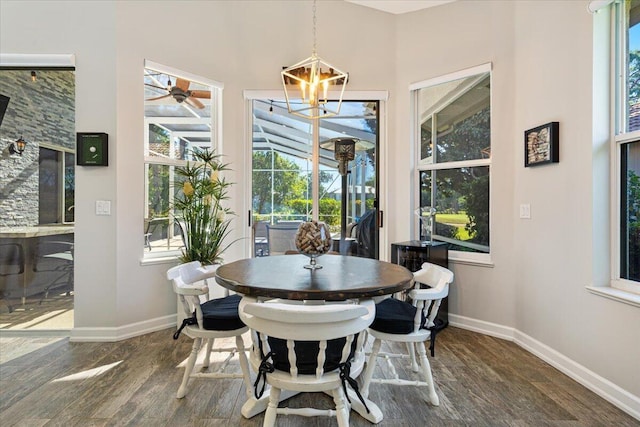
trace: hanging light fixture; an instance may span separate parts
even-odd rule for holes
[[[333,116],[339,114],[344,92],[348,79],[348,74],[340,70],[318,57],[316,51],[316,0],[313,1],[313,49],[310,57],[292,66],[284,68],[281,74],[288,110],[291,113],[306,118],[314,119]],[[339,93],[339,97],[329,102],[329,88]],[[298,98],[302,101],[298,104],[295,102]]]

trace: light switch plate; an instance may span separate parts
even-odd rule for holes
[[[111,215],[111,202],[109,201],[100,200],[96,201],[96,215]]]
[[[530,204],[521,204],[520,206],[519,213],[520,211],[519,215],[521,219],[530,219],[531,217]]]

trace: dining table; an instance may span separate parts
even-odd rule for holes
[[[309,263],[309,258],[303,254],[259,257],[239,260],[220,266],[216,271],[216,282],[223,287],[247,297],[262,299],[278,298],[301,301],[305,304],[321,304],[327,301],[362,300],[382,298],[409,289],[413,282],[413,274],[407,269],[399,265],[374,259],[351,256],[327,254],[318,258],[317,263],[322,268],[310,269],[303,267]],[[352,400],[352,409],[371,422],[377,424],[382,420],[383,414],[377,405],[369,400],[365,400],[366,406],[354,395]],[[245,418],[250,418],[264,411],[268,403],[268,393],[259,399],[252,397],[243,405],[241,412]],[[297,393],[282,391],[281,400],[285,400]]]

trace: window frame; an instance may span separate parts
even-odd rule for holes
[[[621,291],[640,295],[640,282],[627,279],[621,277],[621,253],[622,211],[621,207],[622,197],[622,150],[625,145],[640,140],[640,130],[628,132],[627,86],[628,68],[627,30],[624,9],[625,1],[615,1],[612,5],[611,45],[612,49],[612,61],[614,69],[611,85],[613,102],[611,107],[612,133],[610,151],[612,159],[610,180],[612,189],[611,200],[612,223],[611,228],[611,288]]]
[[[387,119],[387,104],[389,97],[389,92],[380,90],[347,90],[343,93],[342,101],[360,101],[365,100],[378,102],[378,141],[377,154],[378,158],[377,165],[378,188],[379,194],[386,194],[388,190],[388,174]],[[252,140],[254,119],[253,114],[253,101],[258,100],[272,100],[281,102],[285,101],[284,94],[281,90],[244,90],[243,94],[245,105],[245,127],[247,135],[245,150],[245,164],[252,164],[253,141]],[[378,230],[378,259],[385,260],[389,259],[387,227],[386,228],[384,220]],[[246,168],[244,176],[245,188],[245,201],[248,211],[253,215],[251,194],[252,190],[252,168]],[[247,254],[252,254],[252,238],[250,221],[247,221],[245,230],[246,244],[245,249]],[[377,207],[379,213],[387,210],[387,197],[379,197]],[[339,98],[339,93],[330,90],[328,98],[335,99]],[[313,187],[319,188],[317,182]],[[314,213],[319,209],[313,209]],[[316,195],[313,199],[318,200]]]
[[[493,179],[492,162],[491,155],[487,158],[437,163],[422,162],[421,155],[420,113],[418,104],[419,90],[425,88],[452,81],[470,77],[481,74],[488,73],[491,87],[493,86],[492,63],[486,63],[477,66],[411,84],[409,88],[411,96],[412,144],[414,154],[412,204],[412,212],[420,206],[420,174],[425,171],[454,170],[469,167],[489,167],[489,253],[484,253],[449,250],[449,261],[477,265],[493,265],[491,254],[491,243],[493,239],[492,220],[492,193]],[[411,236],[418,236],[420,228],[419,218],[413,214]],[[490,94],[489,104],[490,108],[490,115],[493,110],[493,98]],[[492,147],[493,130],[490,139],[490,144]]]
[[[178,69],[151,61],[144,60],[144,69],[148,69],[208,86],[211,92],[211,117],[207,123],[211,130],[211,148],[218,154],[223,154],[223,145],[222,112],[224,83],[219,82]],[[166,158],[144,155],[144,189],[143,218],[148,218],[149,212],[148,202],[149,194],[149,184],[148,177],[150,165],[169,166],[169,198],[170,206],[173,196],[173,184],[175,167],[185,166],[188,161],[173,158],[173,151],[170,151],[170,158]],[[141,242],[141,248],[143,252],[143,261],[166,258],[178,258],[182,252],[181,247],[177,249],[158,250],[150,251],[146,250],[144,238]],[[149,142],[149,128],[151,124],[162,127],[158,118],[149,118],[144,114],[144,137],[143,141],[144,153],[148,150],[147,146]],[[174,215],[170,211],[169,222],[173,223]],[[143,235],[147,231],[143,229]]]

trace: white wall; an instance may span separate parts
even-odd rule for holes
[[[459,264],[451,266],[456,275],[455,285],[450,290],[449,311],[467,317],[510,327],[515,327],[516,316],[514,276],[516,267],[513,234],[515,208],[513,194],[514,156],[520,154],[520,137],[514,138],[514,98],[515,84],[514,69],[513,2],[488,3],[484,2],[454,2],[454,3],[400,16],[398,20],[398,67],[396,85],[397,99],[395,114],[397,133],[393,140],[400,144],[398,151],[402,153],[411,152],[409,84],[487,63],[492,63],[492,109],[491,228],[491,255],[494,266],[468,266]],[[411,173],[407,167],[408,156],[397,156],[394,170],[403,171],[396,179],[403,185],[396,185],[395,199],[390,205],[409,206]],[[410,209],[399,209],[396,236],[408,236],[412,213]]]
[[[77,67],[76,74],[76,131],[104,131],[110,135],[110,162],[115,164],[116,144],[116,73],[115,7],[111,2],[77,2],[62,4],[54,2],[23,2],[3,1],[0,5],[0,53],[75,54]],[[76,172],[75,232],[76,236],[75,271],[76,324],[83,326],[112,327],[118,325],[119,320],[115,303],[116,297],[116,216],[95,216],[94,200],[117,200],[115,167],[103,168],[78,168]]]
[[[594,271],[605,269],[610,261],[605,257],[593,257],[601,245],[608,245],[608,241],[593,241],[592,227],[608,229],[609,225],[593,214],[593,198],[602,196],[594,192],[594,153],[592,81],[593,59],[593,17],[585,11],[583,2],[563,1],[554,3],[552,10],[534,2],[518,2],[515,12],[515,37],[518,48],[515,54],[516,95],[514,140],[525,129],[554,120],[560,122],[560,163],[556,165],[523,169],[520,154],[515,159],[515,203],[531,202],[532,220],[514,219],[514,234],[518,263],[514,279],[517,284],[517,329],[640,397],[640,319],[640,312],[638,308],[588,293],[584,287],[590,285],[603,285],[602,278],[594,277]],[[608,121],[608,115],[602,115],[595,120]],[[545,26],[531,25],[532,22],[544,22]]]
[[[318,2],[318,54],[350,72],[350,90],[389,90],[388,116],[388,195],[386,221],[389,241],[409,239],[411,163],[408,84],[488,62],[493,63],[492,98],[492,267],[452,264],[456,277],[449,304],[453,319],[507,336],[536,351],[542,350],[587,370],[590,376],[632,395],[628,401],[637,405],[640,388],[640,310],[587,293],[584,287],[593,283],[593,264],[608,262],[592,255],[594,229],[601,225],[593,223],[591,76],[592,64],[592,19],[582,1],[528,2],[457,2],[410,14],[395,16],[339,1]],[[144,58],[224,83],[224,150],[235,171],[236,236],[249,235],[243,219],[246,212],[244,170],[250,166],[244,149],[250,138],[245,127],[244,89],[280,90],[280,67],[308,57],[311,49],[311,3],[298,1],[122,2],[20,2],[4,0],[0,4],[0,52],[5,53],[74,53],[77,65],[77,131],[106,131],[111,139],[109,168],[78,168],[76,196],[76,339],[116,339],[167,325],[175,311],[175,299],[163,275],[170,264],[141,265],[142,241],[143,172],[142,167],[143,100],[142,74]],[[560,121],[560,164],[525,169],[523,165],[523,130],[551,121]],[[100,217],[94,215],[95,200],[112,200],[113,216]],[[517,217],[519,203],[531,203],[532,219],[523,221]],[[227,254],[227,261],[246,255],[238,244]]]
[[[283,65],[289,65],[310,56],[312,47],[312,3],[307,1],[166,1],[160,2],[138,1],[117,2],[3,1],[0,5],[0,48],[3,53],[74,53],[77,65],[77,131],[103,131],[109,134],[110,164],[108,168],[77,168],[76,205],[76,295],[75,326],[71,337],[76,340],[119,339],[145,331],[164,327],[175,318],[175,298],[164,274],[171,263],[141,265],[143,226],[143,91],[142,80],[144,59],[150,60],[224,83],[224,154],[234,170],[231,180],[235,182],[232,207],[238,214],[232,238],[250,235],[245,223],[248,204],[243,196],[250,190],[244,178],[251,161],[244,148],[252,136],[246,132],[244,89],[281,90],[280,71]],[[395,67],[393,56],[395,42],[393,16],[339,1],[322,1],[317,4],[317,49],[318,55],[350,72],[350,90],[386,90],[393,87]],[[95,216],[95,200],[111,200],[113,216]],[[237,244],[225,254],[228,261],[246,256],[243,245]]]
[[[638,416],[640,412],[640,313],[638,308],[587,293],[585,285],[604,285],[602,271],[608,271],[608,257],[594,256],[607,241],[592,241],[610,225],[592,213],[594,196],[602,203],[608,203],[608,197],[594,191],[603,187],[593,176],[608,176],[606,170],[594,175],[593,154],[598,148],[592,135],[593,17],[586,10],[586,2],[572,1],[537,2],[533,1],[485,2],[458,2],[399,17],[397,90],[401,99],[396,108],[397,138],[408,151],[410,136],[406,123],[409,112],[409,98],[406,88],[411,83],[488,62],[493,62],[492,97],[492,235],[491,240],[493,268],[453,264],[456,280],[452,288],[449,306],[454,320],[465,326],[512,338],[568,373],[597,389],[603,389]],[[551,121],[560,121],[560,163],[530,168],[523,167],[523,131]],[[522,202],[531,204],[531,220],[518,219],[518,207]],[[396,192],[395,205],[409,205],[409,189]],[[407,225],[399,223],[399,235],[406,234]],[[595,118],[607,122],[606,114]]]

